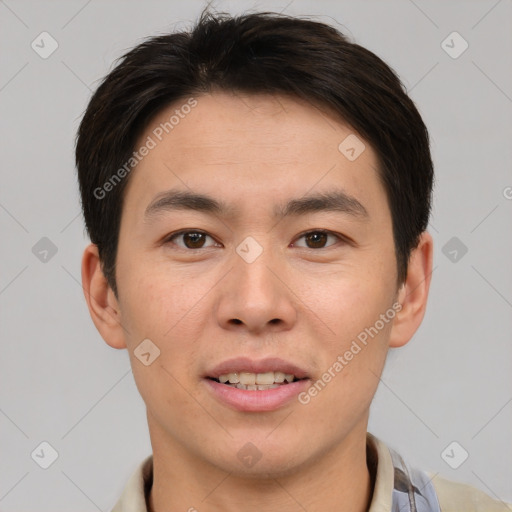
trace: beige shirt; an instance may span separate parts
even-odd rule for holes
[[[469,485],[453,482],[426,472],[434,487],[438,499],[441,512],[512,512],[512,505],[493,499],[483,492]],[[368,466],[374,470],[375,485],[369,512],[393,512],[399,508],[392,509],[392,494],[395,482],[395,469],[389,448],[381,441],[368,432],[367,437],[368,457]],[[147,503],[153,479],[153,456],[149,455],[142,462],[130,478],[121,496],[111,512],[148,512]]]

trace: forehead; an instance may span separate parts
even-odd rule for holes
[[[255,154],[246,150],[260,148],[257,160],[277,163],[282,160],[289,162],[293,154],[288,150],[292,146],[296,161],[305,156],[312,156],[312,150],[325,151],[338,156],[340,137],[355,132],[336,116],[304,100],[287,96],[264,94],[227,93],[219,91],[211,94],[205,94],[194,98],[195,106],[189,109],[190,98],[185,98],[166,108],[157,114],[146,130],[145,135],[152,135],[159,143],[162,138],[171,144],[180,145],[182,150],[197,158],[215,158],[230,155],[240,162],[254,160]]]
[[[332,115],[305,101],[285,96],[234,94],[218,92],[179,100],[159,112],[151,121],[137,143],[136,149],[151,140],[153,148],[136,166],[125,194],[125,200],[136,195],[138,205],[146,207],[156,195],[178,186],[183,189],[216,197],[226,203],[235,202],[256,208],[262,204],[250,204],[250,198],[272,197],[279,205],[292,198],[304,196],[308,191],[327,192],[334,186],[344,189],[351,197],[360,198],[360,202],[369,201],[372,195],[384,195],[378,176],[376,155],[370,146],[348,126]]]

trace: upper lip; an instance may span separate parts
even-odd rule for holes
[[[206,373],[205,377],[217,378],[221,375],[238,372],[260,373],[275,372],[279,371],[288,374],[292,374],[298,379],[309,377],[306,370],[293,363],[284,360],[280,358],[274,357],[256,360],[245,357],[237,357],[222,362],[214,367]]]

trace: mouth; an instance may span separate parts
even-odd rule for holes
[[[293,402],[299,393],[310,386],[310,376],[303,368],[279,358],[269,358],[262,360],[252,360],[248,358],[236,358],[224,362],[207,372],[203,377],[209,391],[216,400],[236,410],[246,412],[258,412],[273,411]]]
[[[279,371],[272,371],[261,373],[254,373],[247,371],[239,371],[222,374],[217,378],[213,377],[207,377],[209,379],[238,389],[254,391],[261,391],[277,388],[299,380],[304,380],[307,378],[298,378],[292,373],[286,373]]]

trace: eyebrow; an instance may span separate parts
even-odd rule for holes
[[[331,211],[340,212],[350,216],[364,220],[369,217],[367,210],[356,198],[341,190],[336,190],[306,196],[289,200],[285,205],[276,205],[273,212],[275,218],[281,219],[285,217],[303,215],[316,212]],[[146,208],[144,218],[148,221],[157,216],[166,212],[181,210],[191,210],[224,217],[235,217],[240,215],[238,208],[206,195],[183,190],[171,189],[157,195]]]

